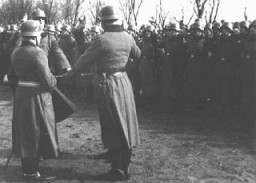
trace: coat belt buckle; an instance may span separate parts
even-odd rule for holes
[[[190,58],[194,58],[195,56],[194,55],[190,55]]]

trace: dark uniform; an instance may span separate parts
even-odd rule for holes
[[[143,102],[145,106],[150,108],[151,109],[155,106],[156,102],[156,98],[159,90],[158,91],[157,78],[157,67],[156,54],[157,56],[156,49],[156,36],[149,27],[145,31],[145,35],[149,34],[150,35],[144,37],[140,45],[141,51],[141,58],[139,67],[139,71],[141,76],[141,94],[143,98]]]
[[[197,110],[202,109],[202,102],[204,101],[205,95],[205,85],[206,67],[204,55],[204,41],[202,35],[192,35],[187,43],[187,63],[185,69],[184,74],[186,85],[186,89],[188,101],[188,109],[193,112],[202,112]],[[191,30],[197,31],[201,32],[199,25],[195,24],[195,28],[194,26]]]
[[[216,98],[218,105],[219,112],[222,116],[226,116],[228,111],[229,111],[231,99],[230,91],[231,75],[232,56],[231,53],[231,40],[229,35],[226,36],[222,35],[219,44],[216,48],[216,52],[215,69],[214,73],[215,77],[216,87]],[[228,26],[229,25],[224,25],[223,24],[222,29],[227,29],[228,31],[232,31],[231,30]]]

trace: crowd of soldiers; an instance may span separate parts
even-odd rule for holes
[[[137,104],[143,108],[149,110],[156,109],[170,112],[177,111],[185,111],[193,114],[212,113],[225,117],[232,111],[237,112],[243,115],[252,109],[254,96],[254,67],[256,39],[255,29],[256,25],[256,21],[250,22],[246,21],[231,23],[223,21],[220,23],[207,24],[203,28],[199,20],[196,20],[188,29],[182,22],[178,23],[170,23],[161,30],[156,31],[152,25],[143,25],[138,31],[130,24],[126,30],[132,35],[142,51],[142,57],[138,60],[130,59],[127,65],[126,70],[132,82]],[[89,28],[82,22],[75,27],[67,24],[61,25],[48,25],[44,28],[46,33],[54,36],[58,41],[60,47],[72,66],[83,52],[89,47],[96,36],[103,32],[99,25],[94,25]],[[85,68],[82,74],[70,80],[60,79],[60,84],[65,93],[71,97],[85,98],[85,100],[92,99],[93,95],[91,81],[97,70],[94,66],[93,68]],[[16,34],[19,30],[18,26],[13,24],[1,29],[0,40],[1,44],[0,53],[1,60],[0,64],[0,82],[3,82],[3,77],[7,74],[10,63],[10,56],[12,51],[17,45]]]

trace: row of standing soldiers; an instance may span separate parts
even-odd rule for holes
[[[249,111],[253,110],[254,101],[254,67],[256,48],[256,36],[255,31],[256,23],[254,20],[250,25],[247,21],[239,24],[232,24],[224,21],[222,24],[216,22],[212,25],[208,24],[203,28],[197,20],[189,29],[182,28],[175,23],[171,23],[164,28],[160,33],[156,33],[150,25],[143,27],[138,34],[130,25],[127,31],[133,36],[142,51],[142,57],[138,60],[129,60],[126,69],[131,80],[138,105],[147,109],[151,109],[155,108],[170,112],[174,110],[185,111],[195,114],[202,113],[214,113],[224,117],[231,111],[239,112],[243,115]],[[73,29],[68,25],[58,28],[51,25],[46,26],[46,32],[55,36],[57,39],[61,48],[72,66],[80,55],[89,47],[96,35],[101,33],[99,26],[94,26],[89,30],[85,31],[83,26]],[[85,69],[84,73],[71,81],[59,80],[68,95],[86,95],[82,97],[92,98],[92,93],[91,80],[96,69]],[[3,31],[0,35],[0,51],[1,63],[0,75],[1,83],[9,67],[11,51],[16,45],[12,42],[18,29],[15,25],[8,31]]]
[[[255,76],[256,48],[256,35],[255,33],[256,21],[253,21],[249,26],[247,22],[233,25],[227,22],[223,22],[223,24],[216,23],[211,26],[207,25],[205,28],[201,28],[200,23],[196,22],[192,24],[189,30],[180,30],[175,23],[169,25],[160,35],[153,32],[150,26],[147,26],[142,37],[138,42],[142,52],[141,58],[136,66],[138,74],[129,72],[133,82],[135,91],[139,96],[143,96],[143,102],[150,107],[155,106],[159,107],[158,102],[165,109],[171,110],[175,109],[184,111],[188,111],[194,114],[209,112],[225,117],[232,111],[237,112],[244,116],[249,110],[251,115],[252,113],[254,102],[255,85],[254,80]]]

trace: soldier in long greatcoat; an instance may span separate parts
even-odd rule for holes
[[[230,24],[231,23],[226,22],[225,21],[221,27],[221,36],[220,41],[217,47],[216,46],[215,63],[215,71],[214,71],[216,86],[216,98],[218,105],[219,113],[221,117],[226,117],[230,108],[231,97],[230,95],[231,67],[232,62],[231,49],[231,42],[230,37],[232,32],[232,28]]]
[[[13,115],[13,152],[20,157],[24,179],[28,181],[33,181],[53,179],[55,177],[43,177],[39,172],[39,161],[41,157],[45,158],[54,158],[58,157],[58,148],[55,118],[53,108],[52,98],[50,93],[56,85],[56,80],[53,75],[52,75],[48,66],[48,61],[45,52],[39,48],[37,43],[40,41],[40,36],[42,29],[37,21],[30,20],[23,23],[21,27],[21,35],[23,38],[22,44],[19,48],[15,49],[12,55],[12,65],[18,80],[18,85],[15,93]]]
[[[201,112],[202,106],[202,102],[204,101],[205,95],[205,86],[206,68],[206,64],[204,58],[204,43],[201,25],[197,22],[195,22],[191,28],[190,31],[191,32],[189,41],[187,43],[187,62],[184,74],[186,85],[187,98],[188,106],[188,110],[193,113]]]
[[[181,72],[182,58],[182,51],[183,51],[181,46],[182,42],[182,38],[178,35],[179,33],[179,27],[178,25],[174,23],[170,23],[167,27],[166,33],[166,37],[164,40],[163,45],[165,56],[161,66],[162,68],[162,88],[161,86],[162,99],[165,110],[170,111],[175,108],[175,101],[177,94],[177,82],[180,78],[179,77],[181,77],[180,71]]]
[[[116,10],[111,6],[106,6],[100,12],[101,16],[102,26],[104,30],[103,34],[97,36],[91,47],[81,56],[68,75],[77,75],[82,69],[96,64],[97,74],[94,80],[94,90],[99,112],[103,143],[105,148],[111,149],[113,156],[111,162],[112,170],[102,176],[103,179],[112,180],[125,180],[129,178],[129,167],[132,148],[140,144],[137,116],[132,86],[125,69],[129,57],[136,59],[138,59],[140,55],[140,50],[137,46],[134,39],[117,23],[118,18],[116,14]]]
[[[143,104],[146,108],[151,109],[156,105],[156,100],[158,92],[158,88],[157,81],[158,83],[157,72],[157,59],[156,61],[157,55],[156,47],[157,45],[156,35],[157,34],[153,33],[153,29],[151,25],[147,25],[149,26],[146,26],[142,41],[140,45],[141,51],[141,58],[139,67],[139,71],[141,76],[141,80],[140,93],[143,99],[142,100]]]
[[[240,82],[241,90],[241,98],[242,110],[243,124],[240,124],[242,128],[247,130],[250,129],[255,131],[255,106],[256,97],[255,99],[256,83],[255,75],[256,71],[256,21],[253,21],[251,25],[250,24],[249,34],[246,39],[243,43],[242,55],[242,59],[240,64],[239,73]]]

